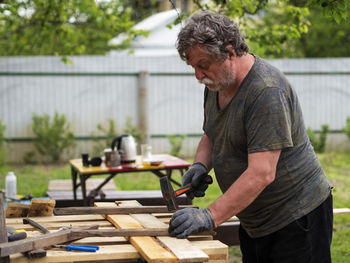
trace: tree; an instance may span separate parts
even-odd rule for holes
[[[65,56],[69,55],[86,54],[103,54],[111,49],[127,47],[132,37],[136,34],[141,34],[141,31],[132,30],[134,22],[130,20],[132,9],[123,5],[126,0],[113,1],[101,0],[97,1],[91,0],[68,0],[64,1],[58,0],[28,0],[24,1],[20,0],[4,0],[0,5],[0,56],[35,55],[61,55]],[[114,46],[108,45],[108,41],[122,32],[126,33],[129,37],[120,46]]]
[[[123,6],[126,8],[132,8],[133,11],[131,15],[131,19],[134,21],[138,22],[156,12],[159,5],[159,1],[157,0],[129,0],[124,2]]]
[[[154,12],[159,3],[157,0],[64,0],[1,0],[0,5],[0,56],[25,55],[61,55],[65,56],[83,54],[105,54],[108,50],[128,47],[132,38],[136,35],[146,33],[141,31],[133,30],[134,20],[138,21]],[[287,48],[294,45],[302,36],[307,33],[311,25],[309,19],[309,8],[318,8],[319,12],[331,20],[341,24],[348,18],[349,0],[213,0],[209,1],[193,0],[197,9],[214,11],[223,13],[238,21],[247,39],[248,44],[255,53],[261,56],[286,56],[290,54],[304,56]],[[127,37],[123,43],[117,46],[108,45],[109,40],[124,32]],[[179,15],[177,22],[189,15],[184,12]]]
[[[321,7],[316,8],[310,8],[310,18],[309,18],[311,25],[310,29],[307,34],[302,35],[301,39],[297,42],[295,46],[297,50],[302,51],[301,57],[350,57],[350,49],[346,43],[350,43],[350,23],[341,23],[339,24],[334,21],[330,21],[327,17],[318,15],[322,12]]]
[[[205,1],[195,0],[194,1],[198,8],[202,10],[209,10],[225,14],[238,21],[250,47],[255,53],[261,56],[287,56],[291,54],[295,55],[296,49],[290,49],[289,46],[295,46],[299,39],[308,32],[309,28],[312,26],[309,20],[309,8],[319,8],[321,14],[326,17],[331,21],[335,21],[339,24],[347,20],[348,14],[348,0],[278,0],[274,1],[262,0],[245,0],[247,1],[235,0],[230,1],[224,0],[214,0],[201,4]],[[302,56],[302,53],[296,55]],[[181,16],[186,16],[186,13]]]

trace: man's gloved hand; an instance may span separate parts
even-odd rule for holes
[[[195,162],[197,163],[192,164],[188,171],[183,175],[182,180],[182,186],[184,186],[191,183],[192,187],[195,188],[193,192],[186,193],[187,197],[191,199],[192,200],[195,196],[198,197],[203,197],[205,194],[206,189],[208,188],[208,184],[206,183],[201,185],[200,183],[204,180],[208,173],[209,172],[205,165],[200,162]]]
[[[214,229],[215,227],[215,223],[212,217],[211,212],[207,209],[186,208],[177,211],[174,213],[170,221],[169,228],[169,232],[172,237],[182,238],[186,238],[188,235],[200,232],[207,230]]]

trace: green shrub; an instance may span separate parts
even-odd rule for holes
[[[322,128],[320,133],[319,136],[316,136],[315,132],[310,128],[307,129],[307,133],[311,143],[316,153],[324,153],[325,151],[327,135],[329,132],[329,126],[325,124],[320,127]]]
[[[6,129],[6,127],[0,119],[0,165],[1,165],[5,164],[6,158],[5,142],[5,138],[4,134]]]
[[[33,122],[32,130],[36,134],[37,138],[34,144],[39,153],[42,155],[51,157],[52,162],[58,162],[61,156],[64,151],[69,149],[75,147],[74,137],[74,133],[69,130],[69,125],[66,121],[65,115],[59,115],[56,111],[52,121],[48,113],[41,116],[34,114],[32,118]]]
[[[132,119],[129,115],[126,120],[125,128],[123,129],[123,133],[132,135],[135,139],[137,143],[139,143],[143,141],[145,137],[145,135],[139,128],[132,124]]]
[[[108,128],[105,128],[100,124],[97,125],[97,129],[102,135],[106,137],[106,140],[102,141],[97,136],[93,134],[92,136],[95,143],[95,144],[93,148],[93,154],[96,155],[101,155],[103,150],[106,148],[110,148],[112,143],[113,139],[122,134],[117,132],[117,128],[116,127],[115,122],[113,119],[109,119],[109,124]],[[137,143],[141,143],[145,136],[139,129],[139,128],[132,124],[132,118],[128,116],[126,119],[126,123],[124,128],[122,131],[123,134],[128,134],[132,135]]]
[[[346,120],[346,125],[343,129],[343,131],[348,137],[350,141],[350,116],[348,116]]]
[[[97,136],[93,135],[92,135],[94,143],[93,150],[93,155],[97,156],[101,155],[104,149],[106,148],[110,148],[113,140],[118,134],[114,119],[109,119],[108,122],[109,126],[106,128],[103,127],[101,123],[97,125],[97,130],[105,136],[106,136],[106,139],[101,141]]]
[[[183,142],[186,136],[182,134],[183,135],[176,136],[178,135],[167,135],[167,137],[171,145],[171,149],[170,154],[174,156],[180,157],[180,150],[181,152]]]
[[[24,163],[27,164],[37,164],[37,161],[35,159],[35,152],[33,151],[27,151],[29,152],[25,152],[23,158]]]

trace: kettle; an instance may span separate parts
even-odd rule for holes
[[[134,137],[128,134],[123,134],[113,139],[111,147],[112,151],[117,151],[120,153],[121,159],[121,163],[131,163],[136,162],[136,143]]]

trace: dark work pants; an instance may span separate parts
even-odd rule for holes
[[[243,263],[331,263],[331,257],[330,249],[331,245],[333,224],[333,201],[331,193],[328,198],[318,207],[306,215],[272,234],[259,238],[251,238],[244,229],[240,225],[239,233],[240,243],[243,259]]]

